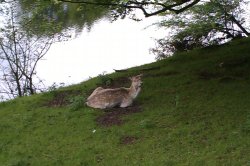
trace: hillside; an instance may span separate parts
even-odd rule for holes
[[[80,84],[59,89],[55,91],[14,100],[0,104],[0,166],[40,166],[50,165],[83,166],[103,165],[107,166],[126,165],[130,166],[147,165],[151,166],[184,165],[250,165],[250,159],[250,47],[250,38],[232,42],[221,46],[205,48],[184,53],[177,54],[170,58],[154,63],[132,68],[127,71],[115,73],[94,78]],[[129,86],[130,82],[127,78],[143,72],[143,88],[133,106],[125,109],[117,108],[103,111],[86,107],[83,103],[84,99],[98,86],[110,87]]]

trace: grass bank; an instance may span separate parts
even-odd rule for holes
[[[250,165],[250,39],[243,39],[222,46],[206,48],[178,54],[168,59],[130,69],[126,71],[95,78],[80,84],[41,94],[5,102],[0,104],[0,165],[7,166],[23,166],[66,165],[83,166],[104,165],[136,165],[155,165],[159,166],[178,165]],[[133,107],[122,109],[117,108],[103,111],[86,107],[82,101],[95,87],[100,85],[108,87],[129,86],[129,82],[126,78],[143,72],[143,88]]]

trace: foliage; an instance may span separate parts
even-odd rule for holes
[[[45,1],[37,0],[22,0],[18,1],[10,1],[17,4],[17,8],[22,14],[22,19],[20,20],[22,24],[24,29],[28,31],[32,30],[34,34],[53,35],[60,33],[58,40],[62,40],[62,38],[62,32],[65,36],[64,41],[73,33],[77,34],[82,31],[83,27],[90,29],[95,22],[102,18],[107,18],[112,20],[116,20],[118,18],[124,18],[127,16],[135,20],[141,20],[137,16],[136,11],[141,10],[146,17],[163,14],[167,14],[170,12],[176,13],[180,13],[184,11],[197,4],[201,0],[189,0],[185,1],[171,0],[158,1],[152,0],[146,0],[142,1],[132,0],[131,1],[125,0],[86,0],[81,1],[75,0],[49,0]]]
[[[197,4],[201,0],[185,0],[181,1],[177,0],[164,0],[160,1],[156,0],[145,0],[141,1],[133,0],[88,0],[79,1],[75,0],[58,0],[58,2],[64,2],[82,4],[96,6],[103,6],[110,9],[114,16],[120,16],[123,18],[127,15],[129,15],[135,11],[136,10],[141,10],[145,17],[155,16],[156,15],[165,14],[169,12],[172,12],[177,14],[182,12],[192,7]]]
[[[157,54],[159,59],[171,55],[172,52],[181,51],[185,51],[197,48],[220,44],[228,41],[234,39],[249,35],[246,27],[245,20],[246,18],[241,14],[245,11],[241,8],[245,1],[241,0],[227,1],[218,0],[214,0],[197,5],[190,10],[180,15],[176,16],[172,16],[170,19],[162,21],[159,25],[165,27],[173,29],[173,32],[171,36],[164,39],[158,40],[158,46],[151,50],[156,54]]]
[[[58,84],[54,82],[53,84],[48,87],[46,91],[51,92],[52,91],[56,91],[57,89],[65,87],[65,83],[63,82],[59,84]]]
[[[113,81],[111,77],[110,79],[110,76],[107,75],[106,72],[102,72],[104,73],[98,75],[98,77],[101,83],[100,84],[104,86],[108,86],[111,85],[112,81]]]
[[[81,95],[77,95],[79,96],[75,96],[70,99],[70,104],[71,102],[70,106],[69,104],[70,110],[75,111],[79,110],[81,108],[85,105],[86,97],[87,96]]]
[[[38,63],[48,51],[51,45],[54,41],[54,36],[35,36],[30,32],[25,31],[19,26],[18,19],[15,15],[21,14],[10,4],[4,7],[4,13],[5,19],[2,26],[0,33],[0,39],[1,37],[0,46],[0,58],[1,62],[0,73],[0,79],[1,83],[0,92],[1,94],[5,94],[6,98],[12,98],[35,94],[35,93],[43,90],[43,84],[41,80],[37,76],[36,71],[36,67]]]
[[[8,102],[0,103],[0,165],[13,165],[22,164],[39,166],[48,165],[92,165],[127,165],[131,166],[148,165],[248,165],[250,145],[249,137],[250,89],[250,42],[249,38],[244,40],[240,40],[221,46],[195,50],[185,53],[177,54],[170,58],[140,67],[128,69],[128,75],[146,67],[160,67],[160,70],[145,71],[143,88],[137,100],[142,110],[134,114],[128,114],[123,117],[125,124],[118,126],[103,127],[96,124],[96,118],[106,113],[99,110],[83,107],[77,111],[71,111],[68,106],[58,107],[49,107],[45,104],[53,99],[53,94],[47,93],[17,99]],[[81,84],[60,89],[60,92],[90,90],[100,81],[95,78]],[[132,144],[125,145],[120,142],[126,136],[137,138]],[[124,73],[113,73],[112,78],[124,77]],[[165,74],[174,70],[176,74],[171,75]],[[228,77],[232,78],[226,81],[221,79]],[[200,75],[206,71],[207,75]]]

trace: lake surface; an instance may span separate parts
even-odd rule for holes
[[[155,56],[149,52],[149,49],[155,46],[155,38],[165,37],[166,31],[150,25],[157,21],[158,17],[152,17],[139,22],[136,22],[128,19],[120,20],[111,23],[106,20],[102,20],[95,24],[91,31],[83,30],[82,34],[73,40],[53,44],[51,48],[45,56],[43,60],[39,62],[37,69],[38,75],[44,82],[48,86],[54,83],[65,83],[66,85],[78,83],[92,77],[96,76],[105,72],[113,72],[113,69],[123,69],[148,63],[155,61]]]

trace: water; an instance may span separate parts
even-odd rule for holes
[[[89,78],[105,72],[109,73],[115,71],[112,69],[123,69],[148,63],[155,61],[155,56],[149,53],[149,49],[155,46],[154,38],[159,38],[165,36],[165,31],[156,27],[145,28],[155,22],[160,18],[153,17],[140,22],[136,22],[128,19],[116,21],[112,23],[106,20],[99,21],[92,29],[90,32],[85,31],[76,39],[65,42],[57,43],[53,44],[51,48],[46,55],[43,60],[39,62],[37,69],[39,77],[43,79],[45,84],[48,86],[54,83],[76,84]]]

